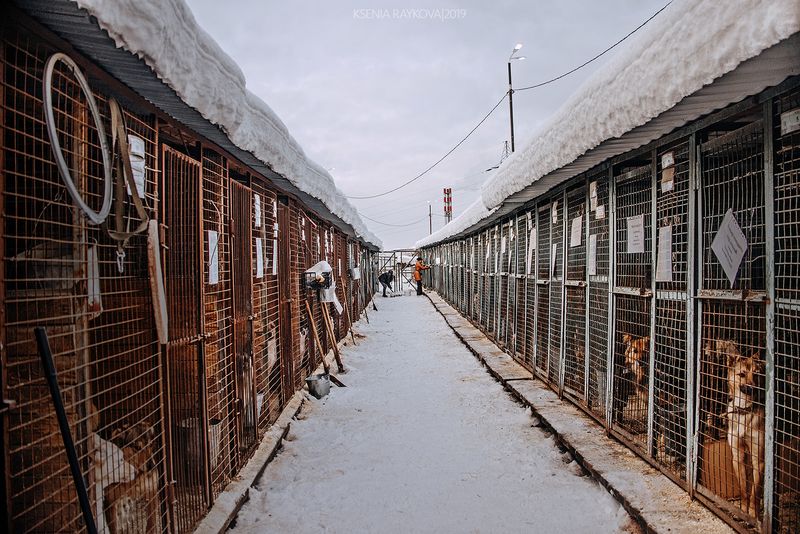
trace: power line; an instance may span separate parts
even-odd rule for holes
[[[421,178],[436,167],[465,142],[488,118],[500,105],[509,94],[510,90],[502,97],[468,134],[438,160],[415,177],[392,189],[378,194],[365,196],[346,196],[347,199],[359,200],[371,199],[385,196],[405,187]],[[621,39],[590,59],[578,66],[560,75],[553,78],[537,84],[513,90],[515,92],[528,90],[538,88],[550,84],[563,78],[581,69],[597,60],[626,40],[634,34],[667,8],[673,1],[670,1]],[[379,224],[386,224],[369,218],[365,216],[368,219]]]
[[[364,213],[359,212],[359,215],[375,223],[387,226],[400,228],[405,227],[411,226],[419,223],[428,218],[428,216],[425,216],[422,218],[413,222],[405,224],[392,224],[379,221],[371,218],[363,214]]]
[[[364,196],[345,196],[349,199],[369,199],[376,198],[387,195],[400,189],[414,182],[426,174],[438,165],[451,154],[467,140],[488,118],[500,105],[508,95],[507,92],[484,117],[478,123],[475,127],[452,148],[438,160],[418,175],[404,183],[392,189],[379,194]]]
[[[648,23],[669,6],[672,2],[672,0],[657,11],[650,17],[621,39],[603,51],[587,61],[571,70],[556,77],[537,84],[517,89],[514,89],[514,92],[523,91],[538,88],[549,84],[559,80],[573,73],[590,64],[604,55],[608,52],[616,47],[627,39]]]

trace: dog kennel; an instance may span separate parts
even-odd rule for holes
[[[651,164],[645,160],[633,163],[634,168],[622,167],[614,173],[614,213],[615,229],[613,303],[613,348],[611,414],[611,428],[635,446],[647,451],[650,407],[650,348],[652,336],[652,260],[653,176]]]
[[[514,325],[514,341],[512,349],[512,354],[517,361],[530,370],[531,366],[529,361],[526,357],[527,336],[528,336],[526,320],[526,294],[527,290],[526,265],[526,259],[529,237],[527,217],[518,215],[514,222],[515,239],[513,276],[515,288],[511,300],[511,319]]]
[[[478,275],[484,282],[473,287],[476,319],[493,339],[549,386],[574,401],[641,456],[717,512],[739,531],[795,532],[800,524],[800,336],[800,254],[800,129],[796,125],[800,109],[800,81],[795,76],[778,87],[727,108],[623,156],[613,158],[490,222],[462,240],[477,242]],[[491,273],[504,277],[504,267],[496,268],[495,228],[503,228],[510,245],[509,227],[514,229],[516,244],[507,285],[498,283],[501,311],[497,316]],[[492,317],[509,317],[506,337],[501,319],[493,329]]]
[[[53,355],[64,405],[95,522],[100,532],[190,532],[255,450],[255,445],[299,386],[288,374],[298,356],[300,332],[283,331],[282,298],[288,303],[289,268],[282,263],[301,248],[279,223],[280,197],[271,181],[241,161],[202,135],[218,135],[218,142],[227,142],[217,128],[196,120],[191,128],[155,108],[160,92],[147,101],[22,11],[9,5],[7,16],[0,24],[0,182],[2,262],[0,266],[2,389],[0,459],[5,471],[1,504],[6,532],[79,532],[85,526],[31,329],[44,326]],[[97,51],[112,51],[107,66],[130,54],[116,48],[87,16],[71,5],[70,24],[83,29]],[[158,86],[161,82],[136,58],[128,67]],[[358,265],[369,276],[372,248],[365,248]],[[299,376],[309,373],[321,355],[311,352]],[[185,118],[181,102],[173,94],[173,116]],[[366,297],[351,309],[355,318],[366,305]],[[341,243],[357,245],[337,228]],[[341,302],[355,303],[349,291]],[[254,158],[238,153],[252,165]]]
[[[538,221],[536,265],[537,277],[536,283],[537,287],[535,313],[535,335],[536,339],[535,348],[535,371],[541,376],[548,377],[550,373],[548,368],[550,344],[550,285],[553,268],[551,261],[550,235],[551,231],[551,212],[552,206],[548,202],[538,205],[537,219]]]
[[[607,400],[611,393],[607,391],[610,347],[609,324],[609,297],[611,236],[610,227],[610,205],[608,171],[588,176],[588,199],[589,203],[587,241],[587,261],[586,266],[588,286],[588,349],[587,353],[588,365],[588,381],[587,404],[590,414],[602,421],[606,420]]]
[[[566,245],[566,273],[564,282],[565,304],[563,375],[563,390],[581,403],[586,399],[587,356],[586,358],[587,330],[586,236],[587,217],[586,212],[586,187],[582,185],[567,192],[565,197],[566,213],[564,224],[567,228]]]

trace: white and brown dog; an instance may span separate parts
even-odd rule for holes
[[[728,424],[727,439],[732,452],[733,468],[741,493],[740,508],[754,518],[759,518],[763,488],[765,435],[764,386],[764,363],[757,352],[747,357],[742,356],[737,348],[728,349],[728,375],[729,403],[726,413]]]

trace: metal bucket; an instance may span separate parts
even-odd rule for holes
[[[328,376],[324,374],[313,375],[306,378],[306,383],[310,392],[315,398],[320,399],[328,394],[330,390],[331,384]]]

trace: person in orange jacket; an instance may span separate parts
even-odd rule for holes
[[[414,279],[417,284],[417,295],[423,295],[422,282],[422,271],[430,269],[430,267],[424,264],[423,258],[418,257],[415,266],[414,275]]]

